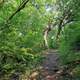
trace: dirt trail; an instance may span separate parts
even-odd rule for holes
[[[67,66],[65,67],[60,64],[59,56],[59,52],[56,50],[46,50],[48,51],[44,51],[43,54],[45,58],[44,59],[40,67],[42,67],[38,70],[40,71],[36,71],[32,74],[32,78],[34,77],[34,79],[31,79],[29,80],[80,80],[80,79],[74,79],[74,76],[73,78],[72,73],[71,75],[69,71],[71,70],[68,70]]]
[[[42,77],[43,78],[39,80],[56,80],[54,79],[53,78],[53,74],[56,73],[54,72],[58,70],[60,66],[59,61],[59,55],[57,50],[46,50],[48,51],[44,52],[45,60],[44,58],[42,65],[41,63],[42,68],[43,68],[41,73]]]
[[[51,72],[55,69],[59,68],[59,58],[58,51],[56,50],[49,50],[44,54],[45,58],[43,61],[42,65],[43,69],[47,70]]]
[[[41,65],[41,68],[38,75],[37,79],[35,79],[35,74],[36,76],[37,74],[37,72],[35,72],[31,75],[34,77],[34,79],[30,79],[33,80],[57,80],[57,77],[56,79],[52,76],[54,75],[57,70],[58,72],[59,66],[60,68],[59,59],[59,55],[57,50],[47,50],[43,52],[44,57],[45,57]]]

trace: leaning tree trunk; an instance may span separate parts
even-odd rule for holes
[[[50,23],[49,22],[45,30],[44,31],[44,36],[43,34],[44,38],[44,44],[46,48],[49,48],[48,41],[48,35],[51,30],[51,28],[52,24]]]
[[[47,48],[49,47],[47,38],[48,36],[48,31],[45,31],[44,34],[44,43]]]

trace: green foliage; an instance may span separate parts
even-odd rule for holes
[[[0,7],[0,77],[3,77],[4,79],[4,75],[11,75],[17,72],[22,73],[27,71],[27,69],[32,70],[32,68],[36,68],[41,62],[43,58],[42,57],[40,52],[44,49],[41,47],[45,47],[43,45],[43,33],[42,35],[44,24],[46,23],[46,19],[45,21],[41,18],[43,17],[45,20],[45,17],[44,17],[40,15],[39,11],[36,10],[34,6],[33,7],[31,3],[30,3],[22,10],[14,16],[11,20],[12,21],[6,22],[6,21],[9,17],[9,16],[15,12],[17,8],[20,4],[22,1],[23,0],[18,0],[14,1],[13,0],[9,0],[5,1],[3,6]]]
[[[76,67],[73,71],[74,72],[72,72],[75,77],[74,78],[80,79],[80,65]]]
[[[77,60],[79,60],[80,56],[79,52],[80,54],[80,26],[79,28],[80,24],[80,23],[72,23],[65,28],[60,40],[60,51],[61,55],[60,53],[62,61],[64,64],[70,61]]]
[[[29,49],[25,48],[23,48],[13,51],[8,50],[10,49],[2,49],[4,50],[0,49],[0,76],[3,77],[5,75],[11,75],[17,72],[18,73],[22,74],[22,73],[26,72],[27,69],[31,69],[36,67],[39,66],[40,63],[42,58],[40,54],[33,53],[33,51],[32,50],[28,48]]]
[[[59,20],[62,19],[64,12],[67,14],[69,8],[70,10],[71,15],[69,15],[69,18],[68,17],[63,20],[64,23],[69,19],[73,20],[69,25],[65,27],[63,34],[61,34],[60,46],[61,58],[63,62],[64,63],[68,63],[66,62],[76,60],[80,58],[80,27],[79,29],[80,24],[78,21],[77,23],[75,22],[80,20],[80,1],[78,0],[29,0],[28,4],[27,4],[21,8],[21,10],[16,13],[10,20],[8,20],[12,14],[14,14],[17,9],[20,8],[21,4],[26,0],[0,0],[0,73],[2,77],[6,74],[12,75],[12,74],[17,72],[21,73],[26,72],[27,69],[30,69],[39,65],[41,62],[43,58],[40,52],[45,49],[44,45],[43,32],[50,19],[54,22],[60,23],[59,22]],[[49,48],[57,48],[58,46],[58,44],[55,37],[56,35],[56,28],[49,33],[48,38]],[[58,24],[57,25],[58,27]]]
[[[48,39],[49,47],[55,49],[59,48],[58,47],[58,44],[56,38],[56,31],[58,30],[55,29],[53,30],[49,33]]]

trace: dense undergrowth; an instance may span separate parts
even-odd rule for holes
[[[79,22],[77,23],[72,23],[74,24],[71,23],[70,25],[66,26],[62,35],[60,39],[60,45],[59,52],[60,50],[61,63],[64,65],[66,65],[70,62],[74,62],[72,61],[78,62],[76,61],[80,60],[80,23]],[[73,69],[72,74],[74,74],[74,76],[79,77],[80,80],[80,65],[78,64],[79,65],[75,65],[73,66],[77,66]]]
[[[40,65],[42,60],[43,60],[43,56],[42,56],[41,52],[46,49],[44,39],[44,32],[48,31],[47,32],[46,40],[48,44],[48,48],[57,49],[59,48],[60,53],[60,57],[62,65],[64,65],[68,63],[69,62],[80,60],[80,0],[0,0],[0,80],[12,80],[13,77],[14,79],[14,75],[20,77],[18,76],[27,73],[25,72],[30,73],[28,72],[34,69],[32,68],[35,68]],[[72,72],[76,77],[80,77],[80,65],[76,65]],[[58,41],[56,37],[56,36],[60,36]],[[61,35],[60,33],[61,31]],[[6,79],[3,79],[4,78]]]
[[[9,80],[10,78],[14,73],[16,75],[17,73],[18,76],[23,74],[27,71],[26,70],[30,71],[30,68],[32,70],[34,68],[38,67],[40,64],[42,59],[43,59],[40,52],[39,54],[33,52],[32,49],[27,48],[23,48],[18,50],[12,51],[11,51],[7,49],[3,50],[4,51],[0,50],[0,78],[6,78],[6,75]]]
[[[21,3],[25,1],[21,0],[15,0],[17,1],[11,0],[4,0],[6,1],[0,0],[0,80],[13,80],[10,78],[14,78],[17,75],[19,78],[19,75],[25,74],[27,71],[28,75],[30,71],[39,66],[43,58],[42,54],[41,56],[41,51],[45,49],[44,44],[43,46],[43,41],[42,37],[43,39],[42,32],[43,27],[44,25],[42,24],[46,22],[42,20],[40,15],[38,11],[32,6],[31,7],[32,2],[30,2],[28,6],[22,10],[18,14],[13,17],[15,18],[11,18],[13,19],[7,22],[8,18],[15,12],[18,6],[20,6]],[[37,17],[38,16],[40,17]]]

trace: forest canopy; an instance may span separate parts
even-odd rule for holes
[[[65,65],[70,62],[78,61],[79,63],[79,65],[73,69],[77,69],[79,70],[75,73],[79,72],[78,73],[79,76],[80,74],[80,0],[0,0],[0,78],[3,80],[2,78],[6,76],[4,75],[8,75],[8,80],[15,72],[22,74],[26,72],[26,70],[31,70],[36,67],[39,66],[43,59],[42,52],[43,51],[47,49],[56,49],[59,51],[60,59],[62,65]],[[79,77],[80,80],[80,75]]]

